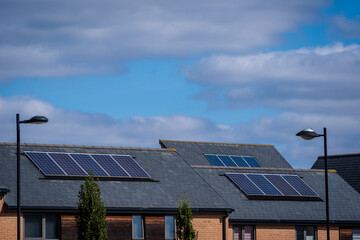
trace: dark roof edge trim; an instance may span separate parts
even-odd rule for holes
[[[347,157],[356,156],[360,156],[360,153],[351,153],[347,154],[343,154],[331,155],[326,156],[329,158],[334,157]],[[318,158],[324,158],[324,156],[318,156]]]
[[[237,170],[242,169],[240,170],[245,170],[270,171],[281,171],[300,172],[324,172],[324,170],[322,169],[302,169],[284,168],[268,168],[260,167],[262,168],[256,167],[258,168],[250,167],[235,167],[217,166],[213,166],[195,165],[191,165],[192,168],[207,169],[223,169],[230,170],[234,169]],[[334,172],[336,170],[329,169],[328,171],[330,172]]]
[[[211,144],[228,145],[245,146],[261,146],[274,147],[274,145],[260,144],[246,144],[234,143],[230,143],[212,142],[194,141],[189,141],[171,140],[165,140],[161,139],[160,138],[159,143],[162,147],[163,145],[164,147],[163,142],[173,142],[186,143],[190,143],[207,144]]]
[[[325,225],[327,221],[323,220],[296,220],[278,219],[274,220],[258,219],[245,220],[239,219],[229,219],[229,223],[234,224],[266,224],[264,225],[271,224],[314,224],[312,225],[318,224]],[[330,220],[330,224],[345,225],[356,225],[360,226],[360,220],[356,221],[357,220],[349,221],[345,221],[339,220],[341,221],[335,220]]]
[[[10,191],[9,187],[5,186],[0,186],[0,193],[5,193],[10,192]]]
[[[126,147],[106,146],[102,146],[82,145],[72,145],[52,144],[47,144],[29,143],[21,143],[22,146],[26,146],[43,147],[56,147],[75,148],[82,148],[101,149],[105,149],[124,150],[133,150],[160,151],[176,151],[176,149],[168,148],[151,148],[131,147]],[[12,146],[16,146],[16,143],[4,142],[0,142],[0,146],[3,145]]]
[[[132,213],[136,212],[137,213],[141,212],[148,213],[158,213],[175,212],[179,209],[177,208],[120,208],[110,207],[105,209],[108,211],[106,212],[111,213]],[[22,210],[26,212],[43,211],[54,211],[54,212],[58,211],[70,213],[73,213],[77,211],[77,207],[32,207],[22,206]],[[234,209],[226,208],[193,208],[191,209],[193,213],[230,213],[234,211]],[[17,210],[17,206],[8,206],[7,210],[13,211]]]

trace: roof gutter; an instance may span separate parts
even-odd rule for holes
[[[229,219],[229,223],[234,224],[262,224],[266,225],[273,224],[285,224],[283,225],[290,224],[298,224],[317,225],[325,225],[327,221],[323,220],[296,220],[276,219],[272,220],[262,219],[252,219],[248,220],[238,219]],[[360,220],[351,220],[347,221],[341,220],[330,220],[330,224],[337,225],[355,225],[360,226]]]
[[[9,187],[5,186],[0,186],[0,193],[5,193],[6,194],[7,192],[11,192],[10,191]]]
[[[111,214],[122,213],[173,213],[178,211],[178,208],[123,208],[113,207],[109,207],[105,209],[108,211],[106,212]],[[77,212],[77,207],[50,207],[52,206],[37,207],[23,206],[21,211],[28,212],[37,212],[35,211],[42,212],[50,212],[48,211],[56,212],[73,213]],[[194,213],[230,213],[235,210],[227,208],[226,208],[193,208],[190,210]],[[15,211],[17,208],[16,206],[8,206],[7,210],[11,211]]]

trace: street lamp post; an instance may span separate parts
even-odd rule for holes
[[[35,116],[28,120],[19,121],[20,115],[16,113],[16,120],[17,140],[17,239],[20,240],[20,230],[21,226],[20,222],[21,204],[20,200],[21,200],[20,190],[21,182],[20,158],[20,124],[26,123],[35,124],[40,124],[48,122],[47,118],[43,116]]]
[[[326,208],[326,217],[327,235],[327,239],[330,240],[330,233],[329,214],[329,203],[328,184],[328,173],[327,154],[327,132],[325,126],[323,129],[323,134],[319,134],[315,132],[315,131],[309,128],[303,130],[296,134],[296,136],[298,136],[306,140],[310,140],[316,137],[324,136],[324,158],[325,178],[325,188]]]

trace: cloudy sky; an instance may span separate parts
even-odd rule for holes
[[[0,142],[16,142],[15,114],[20,113],[22,120],[37,115],[46,115],[50,122],[44,125],[21,125],[22,142],[115,146],[158,147],[158,139],[266,144],[273,144],[284,157],[296,168],[310,168],[318,156],[323,154],[322,138],[306,141],[294,136],[301,129],[310,127],[320,133],[327,127],[329,154],[360,153],[360,0],[316,0],[312,1],[294,0],[235,0],[221,1],[217,0],[177,1],[162,0],[152,1],[147,0],[131,1],[115,0],[95,1],[91,0],[63,1],[36,0],[30,1],[0,0]]]

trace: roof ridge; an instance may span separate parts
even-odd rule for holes
[[[160,139],[159,141],[160,145],[163,141],[169,142],[173,142],[190,143],[194,143],[207,144],[211,144],[228,145],[246,146],[265,146],[274,147],[274,145],[268,144],[254,144],[236,143],[228,143],[214,142],[196,141],[190,141],[174,140],[170,140]]]
[[[59,147],[78,148],[83,148],[108,149],[127,150],[137,150],[156,151],[176,151],[176,149],[172,148],[154,148],[134,147],[124,147],[108,146],[104,146],[84,145],[76,145],[56,144],[49,144],[29,143],[21,143],[22,146],[28,146],[47,147]],[[3,145],[5,145],[16,146],[16,143],[6,142],[0,142],[0,146]]]

